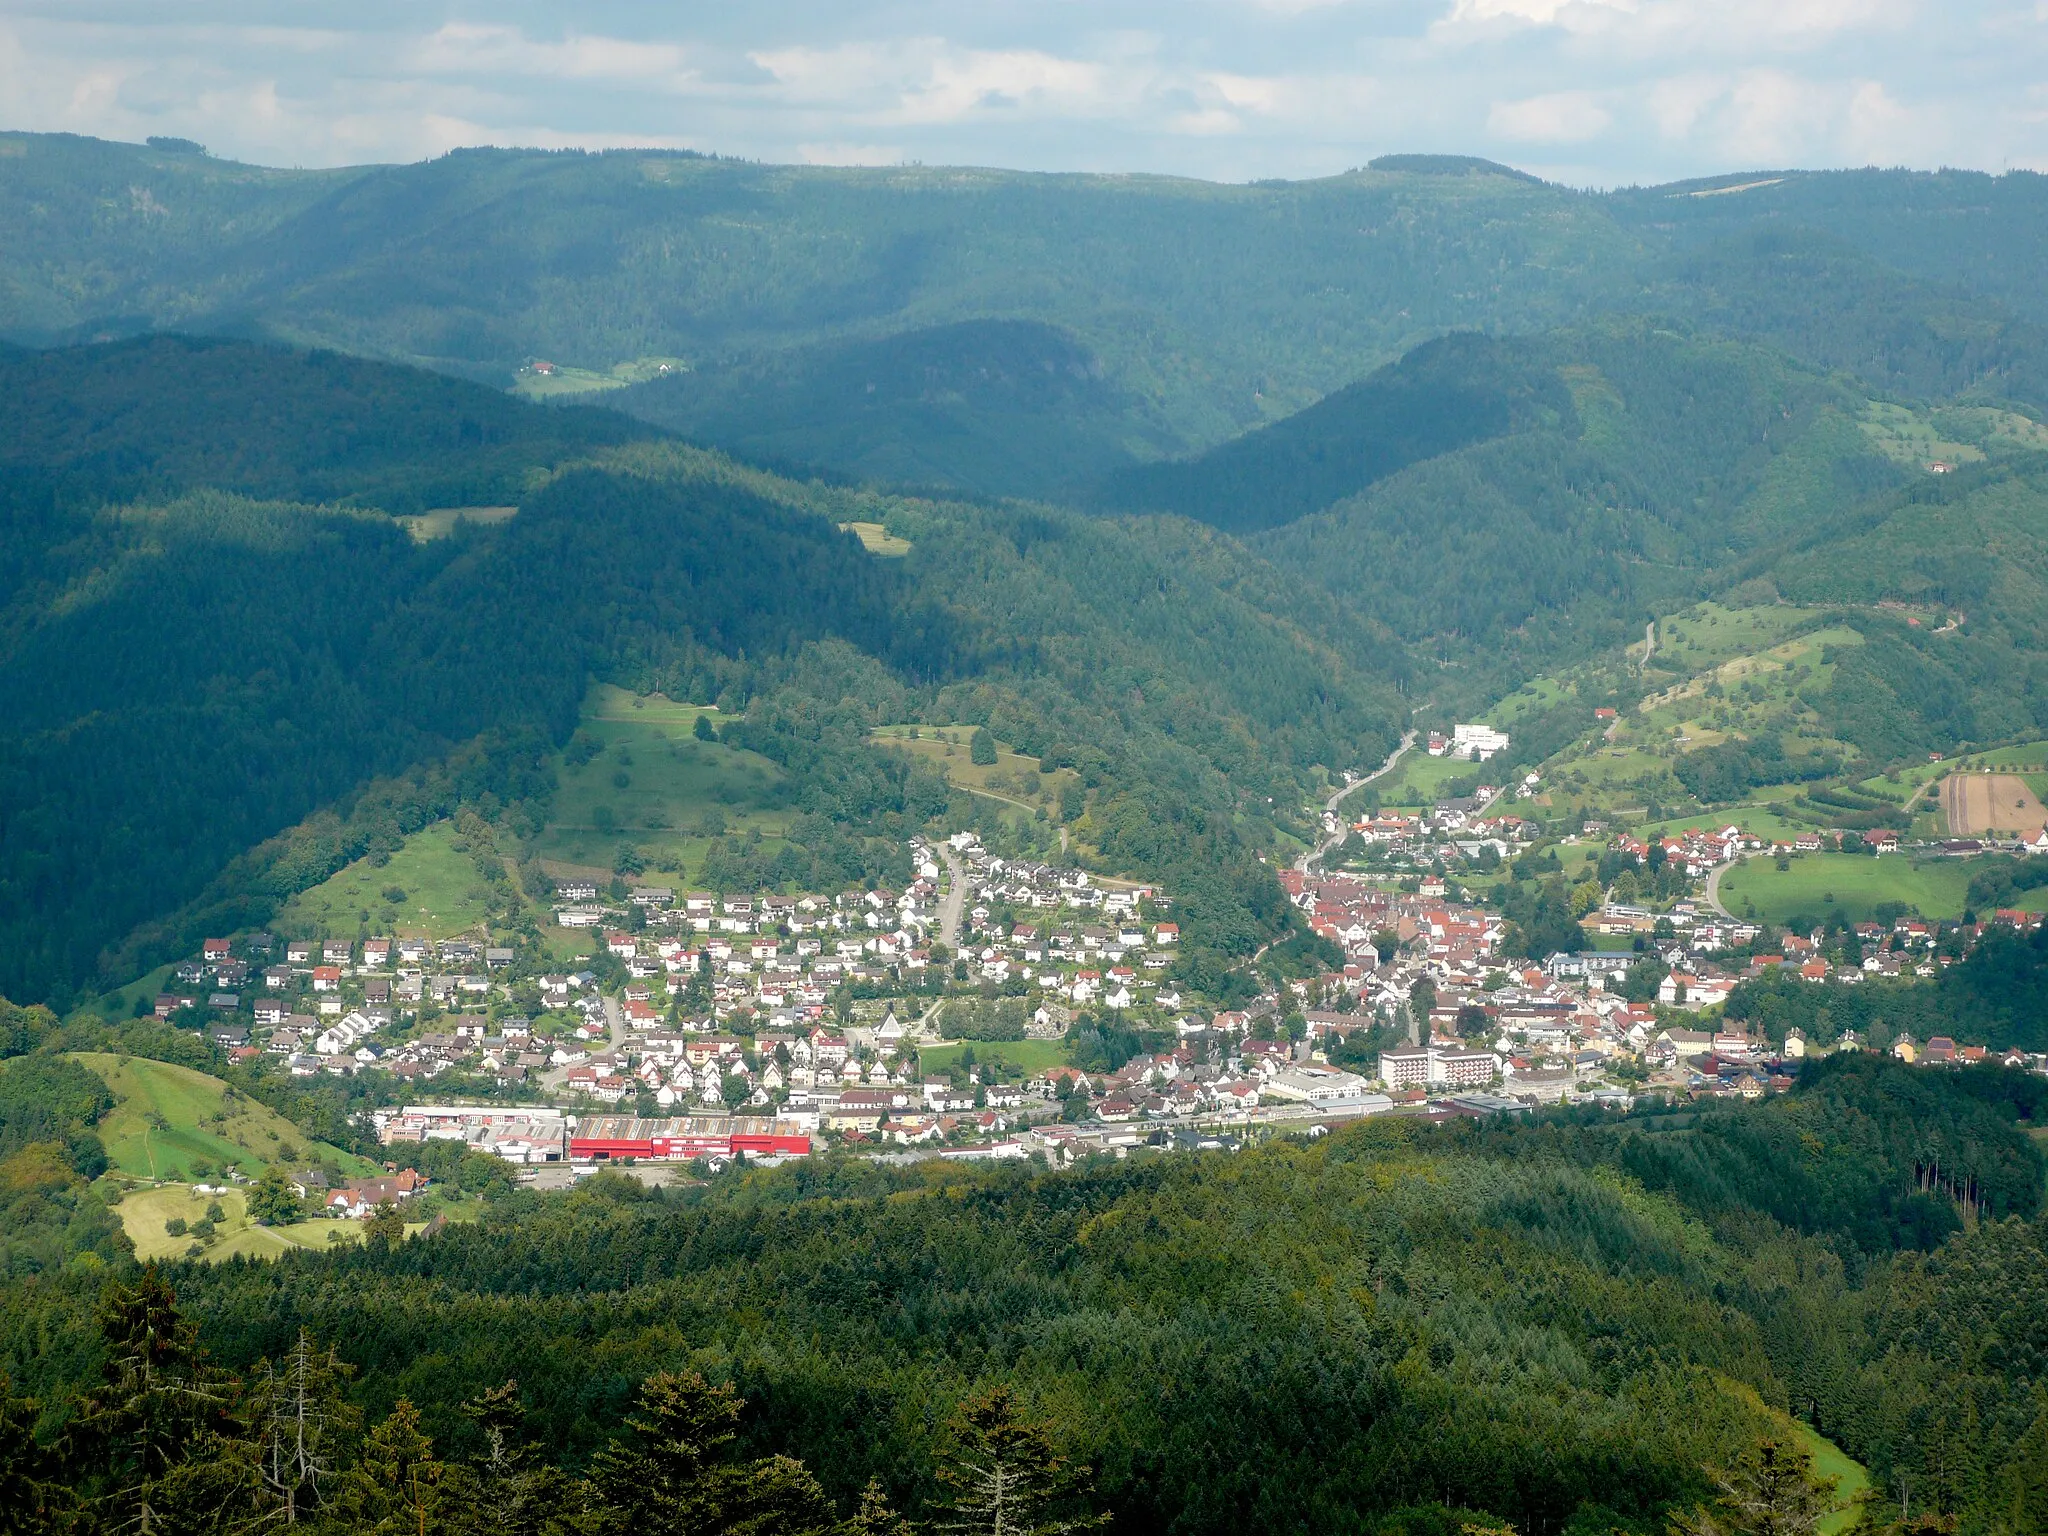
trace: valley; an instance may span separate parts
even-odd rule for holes
[[[1395,156],[1301,183],[764,164],[671,151],[462,151],[422,164],[289,173],[217,160],[189,144],[0,136],[0,1520],[27,1533],[254,1529],[508,1536],[963,1531],[956,1491],[999,1443],[1052,1481],[1025,1529],[1440,1536],[2029,1536],[2048,1508],[2040,1379],[2048,1160],[2048,229],[2027,173],[1788,172],[1590,193],[1461,156]],[[1729,1478],[1766,1477],[1804,1512],[1783,1526],[1730,1523]],[[288,1394],[341,1471],[284,1472]],[[136,1388],[139,1349],[180,1385]]]

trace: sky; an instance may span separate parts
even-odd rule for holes
[[[0,128],[74,132],[132,141],[155,133],[195,139],[223,158],[301,166],[420,160],[466,145],[680,147],[778,163],[975,164],[1025,169],[1154,172],[1230,181],[1332,175],[1390,151],[1484,155],[1572,185],[1606,187],[1762,168],[1886,165],[2048,169],[2048,0],[968,0],[494,0],[0,0]]]

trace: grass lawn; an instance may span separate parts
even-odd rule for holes
[[[190,1182],[200,1179],[194,1164],[203,1163],[218,1171],[234,1165],[253,1178],[271,1163],[315,1156],[334,1162],[352,1176],[367,1176],[377,1171],[370,1162],[322,1143],[309,1141],[304,1132],[263,1105],[236,1094],[223,1081],[191,1069],[141,1058],[125,1058],[109,1053],[77,1053],[74,1058],[105,1080],[119,1101],[97,1127],[113,1166],[132,1177]]]
[[[1418,747],[1405,756],[1393,774],[1374,783],[1373,788],[1378,790],[1382,804],[1390,806],[1432,806],[1452,781],[1465,780],[1473,783],[1500,782],[1500,770],[1491,764],[1446,757],[1432,757]]]
[[[349,865],[321,884],[293,897],[280,914],[277,926],[285,930],[323,934],[352,934],[365,921],[381,933],[442,938],[477,930],[485,921],[487,894],[471,856],[455,849],[456,834],[452,822],[438,822],[409,837],[381,868],[366,858]]]
[[[717,710],[600,685],[586,701],[578,735],[593,740],[600,750],[580,766],[562,762],[552,821],[540,836],[540,853],[550,862],[609,870],[620,841],[631,841],[654,867],[678,871],[699,869],[708,846],[707,817],[735,833],[757,827],[766,839],[780,838],[791,815],[786,774],[777,764],[753,752],[697,739],[693,732],[700,715],[719,723]]]
[[[1809,620],[1813,610],[1784,605],[1732,609],[1707,602],[1660,621],[1653,667],[1687,673],[1697,672],[1780,644],[1788,633]]]
[[[1836,1479],[1834,1511],[1819,1522],[1819,1536],[1840,1536],[1857,1522],[1856,1500],[1871,1486],[1867,1470],[1811,1427],[1803,1422],[1793,1421],[1812,1459],[1812,1471],[1817,1479]]]
[[[216,1225],[216,1238],[199,1256],[207,1263],[241,1256],[268,1260],[298,1250],[324,1251],[333,1246],[362,1241],[359,1221],[315,1218],[285,1226],[260,1227],[248,1219],[244,1194],[234,1188],[218,1194],[198,1194],[185,1184],[129,1191],[114,1207],[141,1261],[184,1258],[196,1240],[189,1233],[173,1236],[166,1230],[169,1219],[180,1218],[189,1226],[203,1217],[210,1203],[219,1203],[226,1219]],[[449,1221],[474,1220],[482,1207],[473,1201],[442,1209]],[[408,1236],[424,1230],[426,1222],[408,1222]]]
[[[973,1042],[971,1047],[978,1062],[999,1062],[1034,1076],[1065,1062],[1064,1042],[1056,1040],[1026,1040],[1000,1043]],[[928,1048],[920,1051],[920,1062],[925,1074],[944,1074],[970,1046],[963,1044]]]
[[[1824,852],[1794,856],[1787,871],[1779,872],[1770,857],[1753,857],[1725,874],[1719,890],[1724,905],[1738,915],[1746,915],[1753,905],[1757,918],[1776,923],[1798,913],[1823,920],[1835,911],[1855,921],[1869,919],[1880,903],[1903,902],[1929,918],[1960,916],[1970,876],[1970,867],[1961,860],[1932,860],[1918,865],[1905,856],[1872,857]]]

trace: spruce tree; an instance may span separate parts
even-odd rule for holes
[[[422,1432],[419,1412],[408,1399],[399,1398],[388,1416],[373,1429],[340,1499],[344,1514],[364,1536],[421,1536],[430,1529],[439,1529],[439,1507],[443,1465],[434,1455],[432,1440]]]
[[[1092,1512],[1093,1490],[1089,1468],[1070,1463],[1056,1453],[1048,1426],[1022,1417],[1010,1388],[996,1387],[964,1403],[950,1428],[950,1456],[938,1476],[953,1492],[933,1529],[968,1536],[1055,1536],[1099,1527],[1109,1517]]]
[[[525,1413],[515,1381],[486,1390],[463,1406],[464,1415],[478,1428],[484,1445],[480,1456],[446,1470],[441,1505],[449,1529],[459,1536],[541,1536],[568,1505],[568,1479],[556,1468],[535,1462],[525,1434]]]
[[[61,1492],[51,1477],[50,1456],[35,1441],[33,1431],[41,1408],[36,1399],[16,1396],[9,1378],[0,1374],[0,1536],[29,1536],[55,1525]]]
[[[857,1510],[845,1526],[845,1536],[914,1536],[914,1529],[909,1521],[891,1507],[879,1478],[871,1478],[863,1491]]]
[[[1813,1478],[1810,1455],[1803,1446],[1766,1439],[1747,1450],[1730,1469],[1713,1473],[1721,1491],[1714,1509],[1698,1507],[1673,1521],[1673,1536],[1813,1536],[1821,1521],[1834,1511],[1836,1480]]]
[[[696,1372],[658,1374],[644,1383],[636,1412],[628,1419],[629,1438],[597,1455],[585,1484],[584,1501],[591,1529],[601,1536],[819,1536],[837,1526],[837,1516],[816,1481],[800,1462],[779,1456],[741,1463],[731,1456],[743,1403],[729,1386],[707,1384]]]
[[[262,1362],[257,1373],[253,1401],[262,1483],[284,1524],[292,1525],[328,1504],[340,1478],[335,1444],[355,1427],[357,1415],[342,1397],[342,1386],[353,1372],[330,1350],[319,1351],[303,1327],[281,1363]]]

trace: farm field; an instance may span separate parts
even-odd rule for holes
[[[963,1052],[971,1048],[978,1061],[1001,1063],[1030,1075],[1040,1073],[1062,1064],[1066,1060],[1064,1043],[1057,1040],[1026,1040],[1011,1042],[975,1042],[925,1048],[919,1054],[922,1069],[927,1074],[943,1074],[959,1060]]]
[[[323,1143],[309,1141],[304,1132],[263,1105],[238,1095],[223,1081],[188,1068],[140,1058],[125,1058],[109,1053],[77,1053],[74,1058],[106,1082],[119,1101],[97,1126],[112,1165],[123,1173],[138,1178],[195,1182],[234,1166],[253,1178],[273,1162],[318,1160],[334,1163],[353,1177],[377,1172],[370,1162]]]
[[[363,923],[392,936],[421,935],[437,939],[475,931],[486,922],[486,894],[471,855],[457,850],[454,826],[446,821],[433,824],[410,836],[381,868],[367,858],[352,863],[321,884],[296,895],[280,913],[276,925],[285,933],[317,935],[354,933]]]
[[[1869,920],[1881,904],[1901,903],[1930,918],[1959,917],[1964,909],[1971,868],[1964,860],[1934,860],[1917,864],[1903,856],[1874,857],[1826,852],[1794,856],[1786,871],[1778,871],[1768,856],[1753,857],[1725,873],[1720,884],[1721,901],[1732,913],[1778,924],[1797,914],[1823,921],[1835,912],[1852,921]]]
[[[2048,788],[2048,741],[2031,741],[1977,752],[1955,758],[1912,765],[1898,770],[1895,782],[1880,776],[1862,781],[1858,787],[1870,793],[1895,797],[1910,793],[1946,776],[1963,771],[2010,772],[2042,779],[2035,785],[2037,794]]]
[[[1950,836],[1975,837],[1991,834],[2034,834],[2048,823],[2048,810],[2027,778],[2015,773],[1952,773],[1939,786],[1940,807]]]
[[[552,819],[539,838],[539,853],[552,864],[609,870],[621,840],[633,843],[652,866],[679,871],[698,868],[715,832],[758,829],[765,838],[780,838],[790,815],[786,777],[781,767],[756,753],[696,738],[693,731],[700,716],[719,723],[716,709],[632,694],[612,686],[599,686],[586,701],[577,736],[596,750],[582,763],[576,740],[562,763]]]

